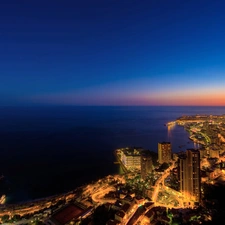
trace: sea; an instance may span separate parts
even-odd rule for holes
[[[129,147],[141,147],[152,151],[157,152],[158,142],[162,142],[167,141],[172,143],[172,152],[184,151],[189,148],[198,148],[189,139],[189,135],[182,126],[178,126],[168,127],[164,125],[168,122],[175,120],[179,117],[185,115],[207,114],[208,115],[220,115],[225,114],[225,107],[156,106],[25,106],[17,106],[13,107],[0,107],[0,175],[5,176],[0,181],[0,194],[6,194],[8,204],[15,204],[42,198],[67,192],[75,189],[80,186],[88,184],[108,175],[122,173],[120,165],[113,163],[116,161],[113,151],[118,148]]]

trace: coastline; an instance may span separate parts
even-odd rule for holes
[[[125,174],[126,173],[128,172],[128,171],[126,167],[125,167],[117,153],[117,150],[114,150],[114,154],[119,163],[122,168]]]
[[[21,207],[19,206],[25,207],[29,205],[30,204],[37,204],[41,202],[52,201],[53,201],[58,198],[63,197],[61,198],[66,198],[67,195],[73,194],[79,189],[87,185],[82,185],[73,190],[65,193],[62,193],[46,197],[38,199],[30,200],[13,204],[7,204],[7,202],[4,206],[3,204],[0,208],[2,212],[2,209],[9,209],[14,207],[15,206]],[[115,157],[119,163],[125,174],[126,173],[128,172],[117,153],[115,149],[113,152],[115,156]],[[189,135],[189,139],[194,142],[196,143],[195,141],[190,138],[190,136]],[[180,125],[183,127],[184,127],[184,124],[177,124]],[[188,130],[185,131],[188,132]],[[172,123],[173,125],[173,120]]]
[[[216,114],[221,114],[225,109],[219,108],[206,108],[198,107],[194,108],[182,107],[163,107],[61,107],[57,108],[53,107],[41,107],[37,110],[33,108],[26,109],[17,107],[18,115],[25,115],[17,121],[17,115],[11,114],[15,109],[6,109],[0,112],[13,117],[5,117],[4,124],[1,124],[3,134],[1,144],[3,149],[7,146],[8,151],[2,151],[1,168],[1,172],[6,174],[9,179],[12,180],[10,197],[8,202],[13,204],[41,197],[63,193],[65,189],[70,190],[92,180],[95,175],[89,175],[88,170],[82,168],[82,159],[90,158],[88,154],[93,152],[97,153],[88,161],[96,165],[96,173],[95,168],[90,172],[98,174],[98,168],[103,159],[97,155],[107,154],[111,156],[104,156],[109,162],[112,156],[111,153],[117,148],[124,146],[141,146],[146,149],[156,152],[158,141],[168,140],[172,140],[175,153],[180,150],[179,146],[188,142],[183,137],[179,138],[168,131],[164,124],[169,121],[173,121],[183,115],[195,114],[199,113],[208,114],[212,112]],[[68,184],[64,174],[67,168],[69,172],[73,170],[71,176],[77,171],[88,178],[83,182],[83,178],[78,177],[76,183],[68,180]],[[36,186],[36,179],[28,180],[25,176],[32,176],[35,172],[38,177],[39,183],[47,184],[48,190],[41,185]],[[18,156],[23,155],[24,157],[11,163],[10,157],[8,152],[15,152]],[[48,169],[53,171],[58,174],[53,180],[53,182],[49,182],[48,176],[51,176]],[[52,194],[51,192],[57,184],[56,179],[65,184],[59,187]],[[65,171],[56,166],[59,162],[61,165],[66,164]],[[110,169],[106,168],[108,174],[117,170],[111,167]],[[12,127],[10,123],[11,119],[15,119],[15,127]],[[183,129],[176,132],[180,135],[180,131],[184,134]],[[51,118],[51,120],[42,120],[45,118]],[[27,145],[24,145],[24,140],[27,140]],[[55,155],[53,162],[51,155]],[[34,168],[32,161],[36,164]],[[18,171],[12,168],[18,168]],[[173,126],[171,126],[171,131],[172,132]],[[10,131],[9,135],[6,131]],[[8,140],[16,140],[11,142]],[[83,148],[85,152],[83,156]],[[80,155],[83,157],[76,157]],[[49,169],[49,162],[51,165]],[[34,193],[41,193],[37,195]]]

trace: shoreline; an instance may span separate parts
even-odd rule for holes
[[[27,205],[32,204],[37,204],[41,202],[52,201],[53,201],[58,198],[66,198],[66,196],[68,196],[72,194],[76,194],[75,192],[81,188],[89,184],[84,184],[86,185],[82,185],[70,191],[53,195],[41,198],[28,200],[27,201],[23,201],[16,203],[11,203],[7,204],[7,200],[5,204],[1,205],[0,206],[0,210],[6,209],[8,208],[9,210],[15,206],[21,207],[22,206],[26,207]],[[113,151],[115,157],[117,161],[120,165],[124,173],[127,173],[128,171],[122,162],[120,158],[117,153],[117,149]],[[180,119],[182,118],[178,118],[174,121],[170,121],[168,125],[178,125],[184,127],[185,127],[185,123],[189,122],[187,121],[189,120],[183,121]],[[189,138],[193,143],[197,143],[202,145],[202,143],[200,143],[192,139],[191,138],[190,134],[189,133]],[[178,123],[181,122],[181,121],[184,123]],[[188,130],[185,131],[188,133]],[[104,176],[107,177],[108,175]],[[7,196],[6,197],[7,199]]]
[[[50,200],[54,200],[55,198],[59,198],[60,196],[64,196],[69,195],[81,188],[86,186],[89,184],[85,184],[80,186],[79,186],[74,189],[73,189],[69,191],[56,194],[50,196],[42,197],[40,198],[27,200],[14,203],[7,203],[7,200],[6,201],[6,203],[2,205],[0,205],[0,210],[7,207],[27,205],[30,204],[34,204],[47,201]],[[129,172],[125,166],[124,165],[120,158],[117,154],[117,150],[116,148],[113,152],[114,155],[117,161],[116,161],[122,169],[124,173],[125,174]],[[109,174],[103,177],[102,178],[109,176],[111,174]],[[174,124],[175,121],[170,121]],[[6,200],[7,198],[7,194],[6,196]],[[193,140],[192,141],[194,144]]]
[[[125,173],[129,172],[128,171],[126,167],[125,167],[117,153],[117,150],[114,150],[114,154],[116,158],[118,161],[118,162],[122,168],[124,172]]]
[[[75,194],[75,192],[81,188],[82,188],[88,185],[87,183],[86,185],[82,185],[78,187],[77,187],[73,190],[66,192],[49,196],[41,198],[33,199],[25,201],[23,201],[16,203],[7,203],[7,201],[4,204],[0,205],[0,212],[8,208],[12,208],[15,206],[21,207],[22,206],[26,206],[32,204],[38,204],[42,202],[44,203],[44,202],[52,200],[52,201],[56,199],[57,198],[66,198],[67,195]],[[118,156],[116,152],[116,150],[113,151],[115,157],[119,164],[121,166],[124,173],[127,173],[128,171]],[[104,177],[101,178],[103,179],[111,174],[109,174]],[[7,195],[6,198],[7,199]]]

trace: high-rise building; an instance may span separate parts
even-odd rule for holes
[[[141,177],[142,179],[146,179],[147,175],[152,172],[152,158],[150,154],[150,151],[146,150],[147,151],[143,151],[141,154]]]
[[[200,202],[201,196],[201,188],[200,184],[201,180],[200,173],[200,154],[199,150],[193,149],[188,149],[185,154],[180,155],[178,161],[178,177],[180,185],[180,191],[189,199],[196,202]]]
[[[162,143],[158,143],[158,160],[160,164],[165,163],[163,162],[168,163],[170,162],[172,153],[171,148],[171,143],[169,142],[160,142]]]

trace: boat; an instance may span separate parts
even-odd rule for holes
[[[171,126],[176,124],[176,121],[173,121],[166,123],[165,126]]]

